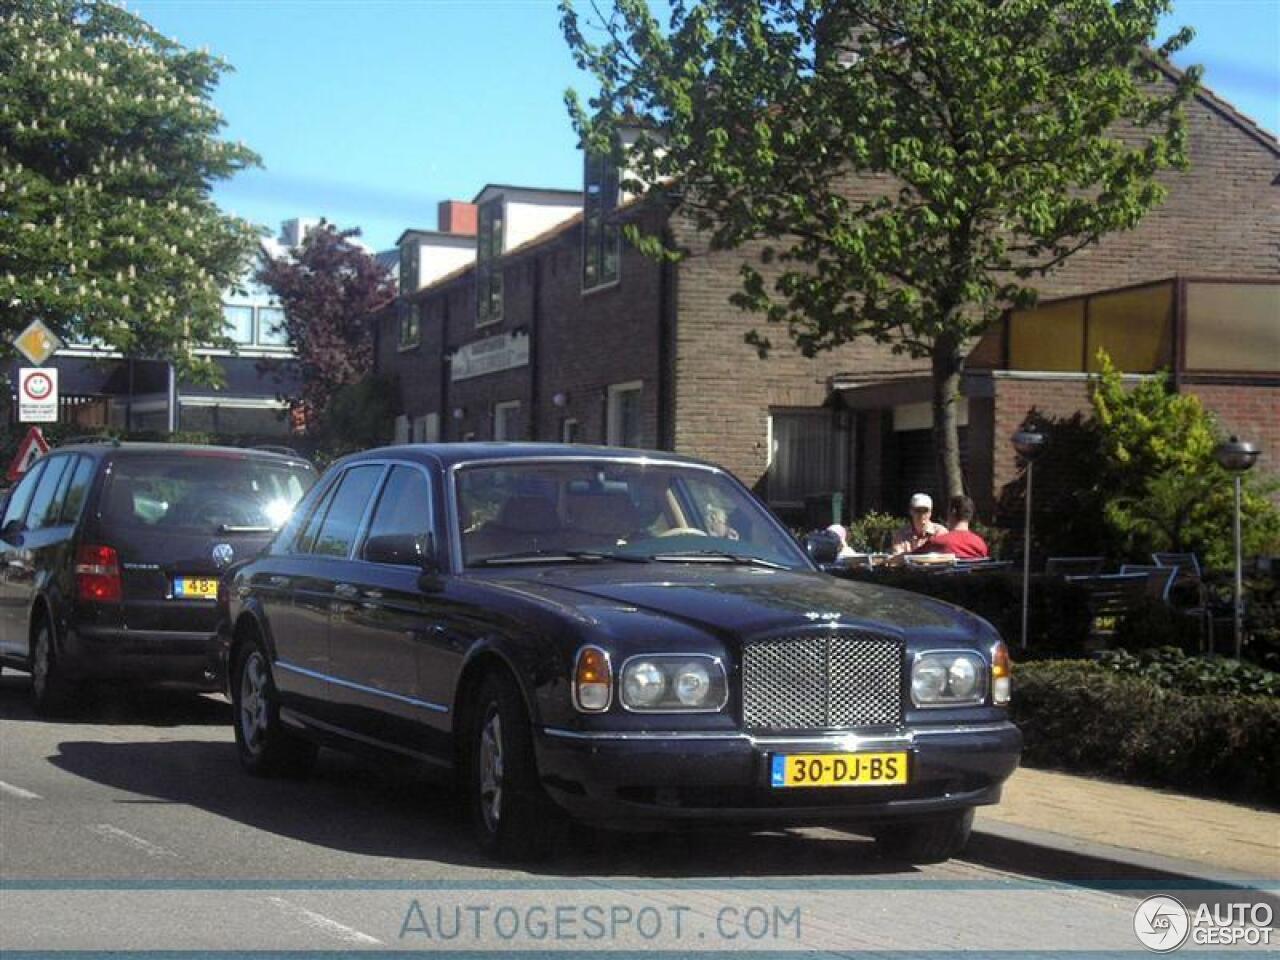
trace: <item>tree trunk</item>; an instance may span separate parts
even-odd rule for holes
[[[935,344],[932,352],[933,424],[936,479],[943,487],[944,503],[935,505],[935,517],[945,517],[945,500],[965,492],[964,478],[961,466],[958,430],[958,401],[964,357],[960,345],[950,338],[942,337]]]

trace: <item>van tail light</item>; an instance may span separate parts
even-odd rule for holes
[[[78,596],[81,601],[109,603],[119,603],[122,599],[122,581],[117,552],[113,547],[96,545],[81,545],[77,552],[74,570],[76,579]]]

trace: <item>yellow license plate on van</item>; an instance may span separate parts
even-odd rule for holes
[[[218,582],[217,578],[202,578],[180,577],[174,580],[173,598],[215,600],[217,596]]]
[[[905,786],[908,781],[908,756],[906,752],[868,752],[840,754],[802,754],[772,755],[771,760],[771,786],[776,788],[799,787],[884,786]]]

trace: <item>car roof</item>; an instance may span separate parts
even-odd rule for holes
[[[78,443],[55,446],[50,450],[50,454],[71,452],[96,456],[109,455],[113,458],[162,454],[217,454],[234,455],[241,458],[311,465],[305,456],[262,449],[201,444],[124,441],[116,442],[107,440],[102,442]]]
[[[663,451],[577,444],[495,441],[396,445],[367,450],[344,458],[344,462],[353,463],[365,459],[381,459],[392,458],[414,460],[425,463],[436,462],[446,469],[459,464],[489,461],[567,459],[608,459],[632,461],[645,459],[704,467],[717,467],[712,463]]]

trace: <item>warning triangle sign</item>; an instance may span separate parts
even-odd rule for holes
[[[18,480],[43,456],[49,451],[50,447],[39,428],[32,426],[24,438],[14,459],[10,464],[7,474],[8,481],[12,483]]]

